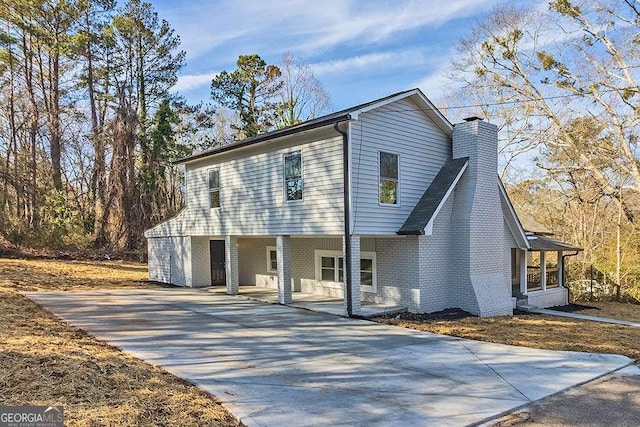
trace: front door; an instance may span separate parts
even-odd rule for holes
[[[225,242],[220,240],[210,240],[210,257],[211,279],[211,285],[222,285],[226,284],[225,273]]]

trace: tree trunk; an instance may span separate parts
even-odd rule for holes
[[[63,190],[62,182],[61,153],[61,139],[60,116],[60,98],[59,75],[60,57],[57,45],[52,54],[51,62],[52,67],[51,76],[51,84],[49,89],[51,92],[51,101],[49,114],[50,130],[50,150],[53,173],[53,180],[54,188],[59,191]]]

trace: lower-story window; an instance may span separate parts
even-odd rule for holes
[[[266,250],[267,270],[268,272],[273,273],[277,273],[277,256],[276,247],[274,246],[267,246]]]
[[[340,251],[335,251],[315,250],[316,280],[320,281],[335,282],[343,282],[344,278],[344,266],[343,253]],[[375,252],[361,252],[360,261],[360,283],[362,291],[371,292],[376,292],[376,256]]]

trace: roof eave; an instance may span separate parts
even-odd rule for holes
[[[208,157],[254,145],[270,141],[279,138],[284,137],[334,124],[338,122],[342,122],[350,119],[350,114],[346,114],[330,118],[317,122],[313,122],[290,127],[281,130],[268,133],[254,137],[245,139],[238,142],[225,145],[194,155],[179,159],[173,162],[175,165],[193,162]]]
[[[499,176],[498,177],[498,183],[500,194],[504,201],[505,201],[512,218],[514,221],[517,230],[513,230],[511,226],[509,221],[507,221],[507,225],[510,229],[515,238],[516,235],[520,236],[524,243],[525,247],[520,249],[530,250],[531,246],[528,239],[525,231],[505,188]]]

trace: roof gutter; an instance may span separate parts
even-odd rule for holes
[[[348,133],[339,129],[339,124],[345,120],[339,120],[334,123],[334,129],[342,135],[343,142],[342,146],[343,150],[343,163],[344,201],[344,248],[345,253],[344,262],[345,290],[345,296],[347,315],[349,317],[353,317],[352,285],[351,256],[352,251],[350,227],[350,179],[350,169],[349,146]],[[347,116],[348,121],[351,116]]]

